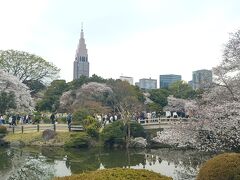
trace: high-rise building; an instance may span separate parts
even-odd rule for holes
[[[140,86],[139,82],[135,82],[135,86],[141,87]]]
[[[210,70],[203,69],[201,70],[193,71],[192,74],[192,86],[194,90],[201,88],[206,88],[210,87],[210,86],[212,83],[212,71]]]
[[[167,88],[173,83],[177,81],[180,81],[181,79],[181,75],[168,74],[166,75],[160,75],[160,88]]]
[[[121,76],[120,75],[120,80],[129,82],[129,84],[133,85],[133,77]]]
[[[188,85],[192,87],[193,87],[193,84],[192,80],[190,81],[188,81]]]
[[[73,79],[77,79],[83,76],[89,77],[89,67],[88,54],[85,41],[84,36],[83,28],[81,28],[81,34],[78,45],[76,52],[74,63],[73,74]]]
[[[157,80],[155,79],[148,78],[150,79],[142,78],[144,79],[140,79],[139,82],[139,88],[143,89],[147,89],[145,90],[150,89],[157,89]]]

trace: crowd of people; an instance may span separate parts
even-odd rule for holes
[[[7,124],[11,125],[9,126],[14,126],[27,124],[31,124],[46,123],[50,121],[50,123],[55,124],[59,123],[58,122],[58,119],[62,118],[62,119],[66,118],[66,122],[69,126],[72,122],[72,115],[73,114],[69,113],[66,115],[61,115],[54,113],[52,113],[49,117],[49,114],[42,114],[38,115],[41,117],[36,118],[36,115],[30,114],[23,115],[17,114],[18,115],[13,114],[7,115],[0,115],[0,125]],[[47,120],[48,119],[50,120]]]
[[[67,123],[69,127],[72,123],[73,119],[73,117],[71,113],[65,114],[67,113],[62,114],[52,113],[51,115],[49,114],[40,114],[40,119],[39,117],[37,121],[35,115],[21,115],[17,114],[17,115],[14,114],[6,116],[1,115],[0,118],[0,125],[4,124],[8,124],[12,126],[17,126],[17,124],[33,124],[47,122],[52,124],[56,124],[59,123],[60,118],[62,123]],[[100,122],[103,127],[112,122],[122,119],[121,114],[119,113],[109,113],[107,114],[95,114],[93,117]],[[150,112],[142,111],[144,112],[139,112],[132,114],[131,119],[131,120],[135,120],[138,122],[145,119],[152,119],[160,117],[160,115],[155,112]],[[174,117],[182,117],[171,112],[167,113],[166,111],[166,118],[167,116]],[[45,120],[48,119],[48,121]]]
[[[12,114],[7,116],[1,115],[0,118],[0,125],[4,124],[8,124],[13,126],[17,126],[17,124],[28,124],[33,123],[32,120],[32,116],[30,115],[22,115],[16,114],[18,115]]]
[[[52,113],[50,116],[51,124],[57,124],[58,122],[57,121],[57,117],[56,113]],[[71,125],[72,121],[72,114],[70,113],[69,112],[66,116],[66,122],[68,125],[69,127]]]
[[[107,114],[103,114],[99,115],[100,114],[94,115],[95,119],[99,121],[102,125],[103,127],[110,123],[111,123],[118,120],[122,119],[121,114],[119,113],[111,113]],[[149,119],[156,118],[157,116],[156,112],[136,112],[138,113],[134,113],[131,117],[131,120],[134,120],[138,122],[141,120],[145,119]]]

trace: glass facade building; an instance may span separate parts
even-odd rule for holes
[[[142,89],[157,89],[157,80],[155,79],[148,78],[150,79],[142,78],[144,79],[140,79],[139,82],[139,87]]]
[[[212,72],[213,71],[204,69],[202,70],[193,71],[192,76],[192,86],[194,90],[201,88],[206,88],[210,87],[210,86],[212,83]]]
[[[160,75],[160,88],[167,88],[173,83],[177,81],[178,81],[182,80],[181,75],[169,74],[165,75]]]

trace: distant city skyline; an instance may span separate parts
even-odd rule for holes
[[[51,62],[61,69],[60,78],[68,81],[72,81],[73,72],[73,61],[75,58],[75,52],[81,31],[82,21],[88,48],[88,54],[91,64],[89,75],[96,74],[104,78],[112,78],[117,79],[121,76],[129,76],[134,78],[134,83],[140,79],[147,78],[157,79],[159,85],[159,75],[164,74],[177,74],[181,75],[183,80],[188,81],[192,79],[192,72],[201,69],[210,69],[220,63],[222,56],[222,50],[229,37],[229,33],[234,32],[239,28],[240,12],[240,1],[236,0],[218,0],[206,1],[174,0],[170,1],[160,0],[126,0],[116,1],[104,0],[100,1],[92,0],[87,1],[71,0],[67,1],[63,0],[37,0],[33,1],[27,0],[11,0],[0,2],[0,17],[2,25],[0,29],[0,49],[4,50],[9,49],[21,50],[38,55]]]

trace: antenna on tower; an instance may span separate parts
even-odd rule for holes
[[[83,27],[83,22],[81,22],[81,38],[84,38]]]

